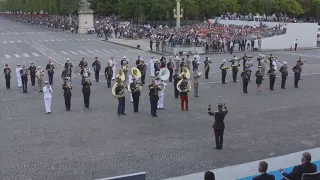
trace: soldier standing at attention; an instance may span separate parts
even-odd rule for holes
[[[223,137],[225,126],[224,119],[225,117],[228,113],[227,107],[223,104],[219,103],[218,106],[218,111],[212,112],[211,111],[211,105],[209,105],[208,112],[208,113],[210,116],[214,116],[215,121],[214,122],[213,126],[212,126],[214,130],[216,145],[216,149],[220,150],[221,148],[222,150],[223,142]],[[223,106],[225,110],[223,112]]]

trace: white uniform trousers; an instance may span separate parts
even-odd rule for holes
[[[131,102],[133,102],[133,100],[132,93],[130,93]]]
[[[112,80],[115,80],[116,76],[116,66],[114,66],[113,69],[113,75]]]
[[[22,87],[22,81],[21,77],[17,77],[18,87]]]
[[[51,112],[51,98],[44,98],[44,100],[46,112],[47,113]]]
[[[151,77],[155,77],[155,68],[150,68]]]
[[[159,94],[159,99],[157,104],[157,108],[159,109],[163,109],[164,107],[164,101],[163,97],[164,99],[164,94],[162,93],[163,94]]]

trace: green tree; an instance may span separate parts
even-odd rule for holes
[[[60,11],[62,14],[66,14],[69,15],[69,23],[71,26],[72,22],[71,15],[76,11],[78,11],[79,7],[79,0],[61,0],[60,3]]]
[[[277,13],[285,13],[291,15],[300,15],[304,13],[304,11],[301,6],[297,1],[298,0],[272,0],[272,3],[273,11]]]

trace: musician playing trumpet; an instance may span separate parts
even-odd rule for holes
[[[219,69],[221,70],[222,78],[222,84],[226,84],[225,79],[226,79],[227,71],[228,67],[226,63],[226,60],[224,59],[222,64],[221,64]]]
[[[82,89],[84,100],[84,104],[86,108],[89,108],[90,98],[91,89],[90,86],[92,85],[91,81],[88,76],[88,74],[85,74],[82,79],[82,87],[83,85]]]
[[[149,85],[149,88],[150,92],[149,92],[151,108],[151,113],[152,117],[157,117],[157,104],[159,99],[159,95],[158,92],[160,89],[160,88],[156,83],[156,81],[153,77],[152,82],[153,83]]]
[[[72,96],[71,92],[72,86],[70,82],[69,83],[69,78],[67,77],[64,78],[64,84],[63,82],[62,88],[64,92],[64,96],[65,102],[66,111],[70,111],[71,105],[71,96]]]
[[[133,102],[134,113],[138,113],[139,111],[139,99],[141,94],[140,91],[137,86],[138,86],[138,84],[135,77],[133,75],[132,77],[132,82],[130,84],[131,95]]]
[[[10,68],[9,69],[8,64],[5,64],[5,66],[4,71],[3,71],[5,76],[6,82],[6,88],[9,89],[10,87],[11,72],[12,72]]]
[[[43,92],[44,80],[44,70],[41,69],[41,66],[38,66],[38,69],[36,73],[37,80],[39,92]]]

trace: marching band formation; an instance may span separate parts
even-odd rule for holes
[[[133,104],[133,109],[135,113],[139,113],[139,99],[141,95],[141,90],[143,89],[148,66],[150,67],[150,75],[152,78],[152,82],[148,87],[149,91],[151,115],[156,118],[158,109],[164,110],[164,94],[167,84],[165,81],[173,82],[174,86],[174,94],[175,98],[180,98],[181,111],[189,111],[188,94],[192,87],[191,82],[193,82],[194,92],[194,96],[198,98],[199,80],[202,74],[199,70],[200,62],[200,56],[195,54],[192,63],[188,54],[185,58],[176,53],[175,58],[169,57],[168,62],[165,56],[162,56],[159,61],[152,56],[147,65],[143,59],[138,56],[136,63],[136,67],[129,68],[129,63],[125,56],[120,62],[120,68],[117,72],[116,66],[117,64],[113,57],[109,60],[104,72],[108,88],[112,88],[112,93],[118,100],[118,115],[125,115],[125,97],[128,91],[130,94],[130,99]],[[51,98],[54,70],[54,64],[49,60],[46,69],[48,77],[48,81],[44,81],[45,72],[40,66],[36,67],[32,61],[28,69],[25,63],[20,68],[20,64],[17,65],[16,72],[18,87],[22,87],[23,93],[27,93],[28,76],[30,76],[32,86],[36,86],[36,79],[39,91],[44,93],[45,104],[47,114],[51,113],[50,107],[51,105]],[[288,69],[286,61],[282,64],[278,58],[272,56],[272,54],[268,57],[260,54],[257,59],[258,63],[258,69],[254,74],[256,78],[257,91],[261,91],[260,87],[264,79],[266,71],[266,66],[268,63],[270,67],[267,73],[269,77],[270,90],[274,90],[277,69],[281,74],[281,88],[285,90],[286,80],[288,73]],[[233,82],[236,83],[240,65],[240,61],[242,61],[243,70],[241,74],[243,85],[243,92],[248,93],[247,88],[252,76],[253,65],[252,58],[248,56],[245,52],[243,57],[239,58],[235,56],[230,60]],[[89,108],[90,102],[91,84],[92,86],[90,69],[86,60],[82,56],[82,59],[79,63],[83,96],[85,108]],[[62,88],[64,92],[65,104],[66,110],[70,112],[71,106],[72,77],[73,65],[68,58],[61,75],[63,82]],[[294,73],[294,87],[298,89],[298,85],[302,68],[303,62],[300,56],[298,62],[292,69]],[[99,76],[102,66],[97,56],[92,64],[95,81],[99,83]],[[222,84],[226,84],[226,78],[229,67],[226,60],[223,61],[219,68],[221,71],[221,80]],[[206,57],[204,61],[204,69],[205,79],[209,79],[209,73],[212,62],[210,58]],[[6,87],[10,89],[11,70],[6,63],[4,71],[6,82]],[[192,81],[190,71],[191,65],[193,70]],[[112,80],[116,80],[115,84],[111,86]]]

